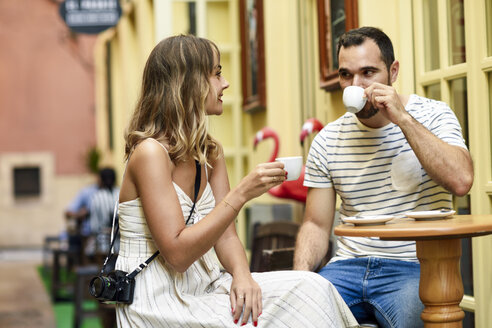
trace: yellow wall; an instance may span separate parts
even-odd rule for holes
[[[140,90],[141,76],[145,62],[154,45],[154,21],[152,0],[133,0],[135,1],[122,3],[123,14],[117,26],[100,34],[95,49],[96,83],[96,100],[97,134],[98,146],[102,151],[104,157],[103,162],[111,163],[116,169],[120,178],[123,174],[124,168],[124,143],[123,134],[138,97]],[[111,81],[111,95],[113,126],[113,138],[114,142],[113,149],[110,149],[108,140],[109,136],[107,107],[109,103],[107,85],[107,55],[110,59]],[[107,43],[110,43],[110,53],[107,52]]]
[[[223,73],[231,84],[224,97],[224,115],[210,118],[211,133],[224,143],[231,186],[235,186],[241,178],[257,164],[268,159],[273,146],[271,142],[262,142],[255,151],[252,144],[255,133],[266,125],[279,133],[280,143],[280,156],[307,155],[307,147],[303,150],[299,143],[299,133],[304,120],[313,116],[326,124],[336,119],[345,112],[341,99],[341,91],[327,92],[319,88],[319,76],[317,8],[317,0],[264,0],[264,22],[267,110],[250,113],[242,112],[239,24],[238,0],[196,0],[198,35],[210,38],[217,43],[222,54]],[[124,129],[137,99],[143,66],[150,51],[157,42],[168,35],[187,32],[186,1],[154,0],[122,0],[124,15],[117,26],[99,36],[95,52],[96,74],[96,101],[98,145],[105,155],[103,163],[112,163],[118,169],[119,177],[123,174]],[[359,26],[369,25],[381,28],[393,41],[396,59],[400,61],[400,72],[395,86],[398,92],[408,94],[422,91],[422,86],[416,86],[416,70],[414,52],[414,28],[413,5],[419,1],[397,0],[358,0]],[[470,129],[473,155],[476,165],[476,178],[480,178],[472,191],[472,207],[474,211],[487,212],[490,208],[490,161],[487,154],[491,147],[472,141],[482,138],[479,131],[486,131],[490,121],[481,119],[482,115],[472,109],[476,107],[487,108],[487,104],[479,103],[470,110],[470,126],[481,129]],[[486,255],[474,239],[474,259],[481,261],[475,267],[475,283],[485,290],[476,292],[477,299],[485,299],[490,293],[491,284],[483,283],[490,277],[481,273],[491,271]],[[109,149],[108,139],[106,71],[107,42],[110,42],[111,82],[111,101],[113,108],[113,129],[114,149]],[[296,202],[277,199],[265,194],[249,203],[291,203],[294,207],[294,220],[301,221],[303,208]],[[478,326],[490,321],[487,316],[492,304],[477,301],[477,318]],[[241,210],[238,226],[240,238],[245,242],[246,232],[245,214]],[[470,64],[489,67],[490,58],[483,61],[475,49]],[[467,16],[473,14],[478,17],[485,8],[471,9],[472,1],[465,1]],[[466,36],[476,47],[469,48],[478,49],[480,30]],[[482,85],[472,85],[478,92]],[[472,97],[471,104],[480,97]],[[421,58],[421,49],[415,49]],[[471,309],[475,301],[469,300]]]
[[[297,138],[304,120],[310,116],[310,109],[303,107],[302,91],[303,85],[311,85],[310,94],[303,97],[314,97],[314,115],[325,124],[336,119],[345,112],[341,100],[341,91],[327,92],[319,88],[318,61],[318,44],[314,45],[315,49],[307,49],[300,46],[304,43],[300,38],[306,30],[310,33],[317,32],[317,17],[311,13],[299,14],[301,5],[305,7],[300,11],[316,10],[316,1],[306,0],[307,5],[294,0],[270,0],[264,2],[267,108],[265,113],[251,115],[253,121],[250,138],[252,139],[256,130],[266,125],[271,127],[279,133],[281,141],[280,156],[303,154]],[[379,27],[390,36],[394,45],[396,58],[401,62],[400,75],[395,86],[400,93],[415,93],[412,51],[401,49],[412,49],[413,45],[411,11],[411,2],[407,1],[381,0],[370,1],[359,1],[359,26],[369,25]],[[309,61],[311,73],[309,77],[301,70],[301,66],[307,64],[300,62],[301,58]],[[393,13],[385,15],[384,19],[380,18],[380,12]],[[304,19],[310,19],[307,25]],[[317,35],[315,39],[317,44]]]
[[[322,123],[327,124],[345,113],[341,99],[342,95],[341,91],[327,92],[319,88],[319,78],[317,32],[317,12],[315,0],[306,0],[302,2],[291,0],[264,0],[264,17],[267,105],[266,112],[250,114],[250,121],[254,122],[248,125],[247,140],[252,140],[256,131],[266,125],[278,132],[281,144],[280,149],[280,156],[307,155],[308,146],[303,150],[299,143],[299,134],[304,120],[312,116],[318,118]],[[395,54],[401,65],[400,74],[395,86],[400,93],[415,93],[413,52],[404,49],[412,49],[413,45],[411,7],[411,1],[377,0],[370,1],[359,1],[359,26],[369,25],[379,27],[390,36],[394,44]],[[260,145],[256,151],[251,150],[251,165],[264,161],[268,156],[272,144],[267,143]],[[266,195],[256,201],[260,202],[283,202]],[[296,220],[300,220],[302,215],[296,202],[292,202],[296,207],[297,215]],[[312,42],[306,47],[306,38],[312,38]],[[380,13],[395,13],[387,14],[382,20]]]
[[[382,29],[392,40],[395,53],[395,57],[400,63],[400,72],[397,81],[394,85],[398,92],[408,94],[415,92],[414,77],[412,24],[411,9],[411,1],[399,0],[401,1],[387,0],[358,1],[359,22],[359,26],[373,26]],[[316,93],[317,101],[316,114],[325,123],[332,121],[344,114],[345,111],[341,100],[342,96],[342,91],[328,92],[320,91]],[[385,13],[383,20],[381,17],[381,13]]]
[[[225,93],[225,108],[223,116],[210,119],[211,132],[224,142],[232,187],[238,183],[241,177],[252,169],[255,165],[268,159],[273,145],[269,142],[262,143],[253,151],[252,141],[256,132],[264,126],[272,127],[280,136],[280,156],[307,155],[308,145],[303,149],[299,142],[299,134],[304,120],[314,116],[325,124],[336,119],[344,113],[340,91],[326,92],[319,88],[316,0],[264,0],[264,26],[267,103],[266,110],[254,113],[243,113],[240,108],[241,98],[239,48],[238,1],[212,1],[198,0],[197,11],[206,11],[208,17],[198,22],[198,29],[202,36],[209,37],[218,44],[222,52],[223,72],[232,85]],[[146,58],[157,41],[170,34],[185,33],[187,25],[184,2],[172,2],[145,0],[131,0],[123,3],[123,16],[116,27],[101,34],[96,48],[97,86],[97,122],[98,144],[107,158],[102,161],[114,163],[120,176],[123,172],[124,141],[122,137],[140,90],[140,80]],[[412,51],[401,52],[412,47],[411,6],[409,1],[373,0],[359,2],[359,25],[373,25],[382,28],[393,40],[397,57],[401,62],[401,71],[396,87],[402,92],[414,92],[413,62]],[[111,43],[111,90],[113,110],[113,150],[109,149],[106,108],[108,103],[106,85],[106,41]],[[289,202],[294,206],[295,220],[301,220],[302,207],[298,202],[275,199],[267,194],[251,202],[268,203]],[[386,15],[384,20],[378,19],[380,12],[393,12],[395,15]],[[168,20],[172,20],[171,25],[165,27]]]

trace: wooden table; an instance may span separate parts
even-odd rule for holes
[[[366,237],[378,237],[384,240],[416,240],[417,254],[421,267],[419,294],[425,308],[422,312],[421,317],[424,322],[425,327],[462,327],[462,321],[464,317],[464,312],[459,306],[463,296],[464,292],[460,269],[461,245],[461,238],[487,235],[492,233],[492,215],[455,215],[446,219],[432,220],[416,220],[408,218],[389,220],[386,224],[372,225],[361,225],[343,224],[336,227],[334,233],[339,236]]]

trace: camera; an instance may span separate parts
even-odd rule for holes
[[[135,282],[134,277],[129,277],[126,272],[120,270],[110,271],[107,275],[100,275],[94,278],[90,281],[89,290],[90,294],[102,303],[114,302],[118,303],[131,304],[133,301]]]

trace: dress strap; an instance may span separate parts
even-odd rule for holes
[[[164,147],[165,146],[160,143],[160,142],[153,138],[146,138],[152,140],[156,142],[158,144],[168,153],[168,150]]]
[[[168,151],[160,142],[153,138],[146,138],[152,140],[156,142],[167,152],[168,152]],[[204,166],[206,175],[206,179],[208,182],[208,170],[207,165]]]

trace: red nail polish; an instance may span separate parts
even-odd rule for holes
[[[257,321],[254,321],[253,325],[256,327],[257,325]]]
[[[237,318],[235,321],[234,319],[234,323],[237,324],[238,320]]]
[[[244,323],[240,326],[242,326],[246,325],[246,323]]]

